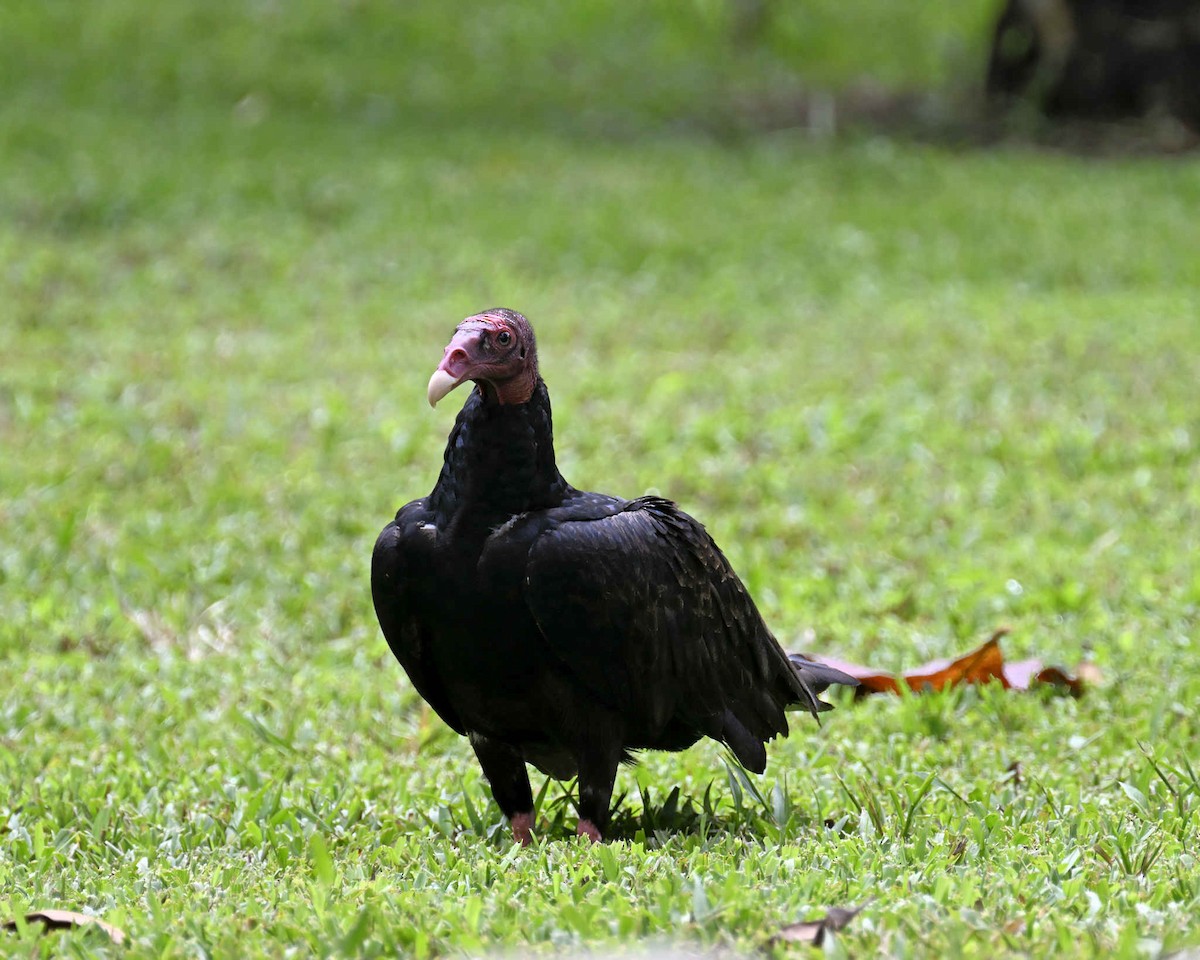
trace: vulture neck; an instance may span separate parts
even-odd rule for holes
[[[529,400],[522,404],[501,404],[487,397],[478,386],[464,405],[449,436],[442,470],[429,502],[445,530],[450,524],[459,529],[478,527],[482,533],[520,513],[559,505],[570,488],[556,468],[550,402],[545,383],[539,379]]]

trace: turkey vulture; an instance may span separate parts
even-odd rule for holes
[[[557,779],[579,778],[579,833],[597,842],[606,828],[617,767],[639,749],[683,750],[705,736],[723,742],[746,768],[761,774],[766,764],[765,742],[788,730],[784,709],[797,704],[815,714],[831,707],[816,696],[831,683],[857,683],[835,669],[783,653],[741,582],[703,526],[667,499],[651,496],[630,500],[574,489],[556,469],[549,393],[539,373],[534,332],[523,314],[494,307],[459,324],[427,386],[431,406],[467,379],[476,383],[449,436],[441,472],[431,493],[404,506],[378,536],[372,559],[372,595],[382,632],[416,689],[450,727],[468,738],[516,841],[530,843],[534,809],[526,763]]]

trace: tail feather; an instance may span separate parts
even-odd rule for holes
[[[818,695],[834,684],[855,687],[859,686],[859,681],[843,671],[810,659],[800,654],[788,654],[788,658],[794,669],[798,680],[806,695],[807,702],[805,704],[813,715],[833,709],[833,705],[819,699]]]
[[[763,773],[767,760],[765,743],[779,733],[786,735],[787,725],[775,699],[747,697],[739,701],[737,715],[730,708],[710,718],[706,734],[725,743],[744,768],[756,773]],[[833,705],[820,700],[818,695],[834,684],[857,686],[859,681],[844,672],[798,654],[787,654],[793,670],[793,692],[799,696],[797,702],[808,708],[813,715],[833,709]],[[776,716],[764,715],[764,709]]]
[[[728,746],[742,766],[755,773],[761,773],[765,771],[767,760],[765,745],[761,738],[750,732],[730,710],[725,710],[720,718],[721,730],[718,738]]]

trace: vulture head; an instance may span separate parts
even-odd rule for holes
[[[428,384],[427,397],[432,406],[462,383],[470,379],[478,384],[486,397],[501,404],[518,404],[528,402],[539,380],[534,333],[528,321],[521,313],[505,308],[493,308],[467,318],[459,324]]]

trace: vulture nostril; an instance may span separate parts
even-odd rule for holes
[[[457,376],[463,367],[467,365],[469,361],[469,355],[463,348],[455,348],[447,353],[442,364],[448,371]]]

